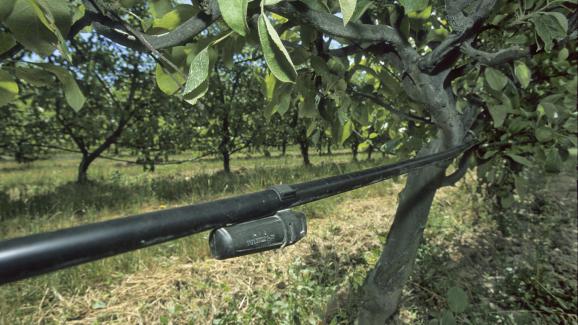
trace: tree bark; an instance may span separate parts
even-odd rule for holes
[[[83,154],[79,164],[78,165],[78,173],[76,177],[76,182],[79,184],[84,184],[88,183],[88,167],[97,159],[100,154],[101,153],[97,154],[92,153],[90,154]]]
[[[309,145],[306,139],[303,141],[299,141],[299,144],[301,153],[303,160],[303,164],[306,166],[310,166],[311,164],[309,157]]]
[[[355,163],[356,162],[358,161],[357,155],[358,157],[358,150],[359,142],[357,138],[357,137],[354,136],[352,142],[351,146],[352,154],[352,159]]]
[[[84,184],[88,182],[88,177],[87,172],[90,165],[94,159],[92,160],[89,159],[89,155],[83,155],[83,156],[80,163],[78,167],[77,179],[77,183],[82,184]]]
[[[428,218],[429,212],[437,190],[443,183],[445,176],[445,171],[450,162],[445,161],[409,173],[404,190],[400,194],[396,214],[381,255],[375,267],[368,275],[362,288],[362,299],[358,316],[359,324],[385,324],[395,313],[399,306],[402,290],[413,268],[417,252]],[[438,129],[436,136],[431,142],[423,147],[418,156],[437,153],[458,145],[462,144],[465,139],[466,130],[470,127],[475,117],[475,109],[469,109],[460,114],[455,107],[455,99],[451,90],[443,87],[443,76],[428,75],[417,72],[413,76],[414,80],[418,80],[418,85],[408,83],[406,90],[413,100],[424,103],[427,107]]]
[[[286,135],[283,139],[283,141],[281,147],[281,156],[285,156],[286,154],[287,142]]]
[[[230,142],[229,119],[229,115],[226,109],[222,117],[222,135],[220,147],[220,150],[222,154],[223,162],[223,171],[226,173],[230,173]]]
[[[431,166],[409,173],[406,185],[399,198],[399,202],[394,221],[391,227],[381,255],[376,266],[368,275],[363,286],[361,308],[358,318],[360,324],[384,324],[397,311],[401,296],[402,290],[413,268],[416,255],[427,221],[430,209],[436,192],[444,176],[445,167]],[[420,151],[420,155],[423,155],[440,151],[441,141],[433,141],[431,146],[427,147]]]

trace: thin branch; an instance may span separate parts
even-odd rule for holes
[[[144,47],[144,50],[151,53],[154,58],[170,68],[177,73],[182,74],[179,68],[171,61],[156,49],[147,38],[146,35],[138,31],[133,28],[127,23],[117,14],[113,11],[107,9],[105,5],[99,0],[88,0],[96,10],[103,16],[110,20],[116,25],[120,26],[123,30],[129,34],[128,40],[133,38]]]
[[[92,73],[105,90],[105,91],[110,98],[118,109],[122,111],[122,107],[116,96],[113,94],[109,86],[102,78],[95,68],[94,71],[87,71],[87,74]],[[76,51],[82,60],[88,62],[88,59],[80,47],[73,41],[71,41],[71,45]]]
[[[309,25],[322,32],[333,36],[348,39],[357,42],[385,42],[394,46],[399,50],[405,50],[411,47],[399,35],[398,31],[390,26],[382,25],[373,25],[350,22],[344,27],[342,19],[331,14],[313,10],[308,7],[304,4],[299,2],[282,2],[273,6],[266,6],[267,10],[283,16],[300,24]]]
[[[454,31],[431,52],[421,58],[418,63],[420,70],[429,73],[435,71],[439,64],[443,62],[457,49],[466,41],[481,31],[480,26],[483,21],[487,18],[496,4],[497,0],[482,0],[478,2],[477,6],[471,15],[465,16],[462,9],[469,1],[451,1],[447,0],[446,5],[448,19],[452,22],[451,25]]]
[[[149,35],[136,31],[134,35],[124,29],[124,27],[117,22],[99,13],[98,9],[94,5],[91,0],[83,0],[87,9],[87,14],[92,15],[93,25],[98,33],[103,35],[117,43],[138,50],[147,50],[143,43],[137,40],[136,35],[138,35],[144,39],[148,45],[157,50],[171,47],[183,44],[192,40],[194,37],[207,28],[221,17],[219,9],[214,0],[210,2],[210,14],[202,11],[197,15],[189,19],[171,31],[160,35]]]
[[[470,42],[464,42],[460,48],[463,53],[478,62],[485,65],[490,66],[496,66],[511,62],[520,59],[530,56],[530,50],[518,47],[513,47],[509,48],[501,49],[495,52],[488,52],[477,49],[472,46]]]
[[[429,119],[411,114],[412,113],[406,113],[401,111],[394,108],[379,97],[375,95],[361,92],[350,89],[348,90],[355,95],[369,99],[378,105],[393,113],[406,119],[411,120],[417,122],[424,123],[430,125],[434,125]]]

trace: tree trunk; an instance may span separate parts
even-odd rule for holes
[[[331,142],[332,141],[328,140],[327,147],[327,153],[328,155],[332,155],[331,146]]]
[[[96,158],[91,156],[93,155],[83,155],[83,156],[80,163],[78,167],[77,182],[77,183],[82,184],[84,184],[88,182],[88,177],[87,172],[90,165],[95,159]]]
[[[224,151],[222,152],[223,164],[223,171],[226,173],[230,173],[230,155],[228,151]]]
[[[286,155],[287,141],[286,135],[285,134],[281,145],[281,156],[285,156]]]
[[[397,310],[403,288],[412,270],[418,247],[421,240],[435,194],[444,175],[445,168],[431,166],[409,173],[406,185],[399,198],[399,202],[394,221],[391,227],[381,255],[375,267],[369,274],[365,281],[363,288],[363,297],[359,317],[359,324],[384,324]],[[427,148],[421,151],[421,155],[436,152],[435,148]]]
[[[358,137],[354,137],[352,141],[351,147],[352,153],[352,160],[355,162],[359,161],[358,160],[357,155],[358,157],[358,148],[359,142],[357,138]]]
[[[226,173],[230,173],[230,143],[229,120],[229,116],[228,111],[225,110],[222,117],[222,137],[220,146],[220,150],[222,154],[223,162],[223,171]]]
[[[374,269],[370,271],[362,288],[362,297],[358,317],[359,324],[383,324],[393,316],[398,309],[402,290],[413,268],[416,255],[437,189],[441,186],[445,176],[445,170],[451,162],[445,161],[422,168],[408,174],[407,181],[404,190],[400,193],[399,200],[393,223],[390,229],[380,257]],[[428,98],[426,104],[438,128],[438,132],[435,138],[421,149],[418,156],[436,153],[443,151],[463,143],[466,133],[476,116],[476,109],[467,109],[463,114],[459,114],[455,107],[455,100],[450,89],[443,88],[443,78],[436,76],[429,76],[419,73],[413,77],[426,86],[414,93],[414,101],[419,101]]]
[[[367,160],[371,160],[372,158],[372,154],[374,150],[374,149],[373,145],[370,145],[367,150]]]
[[[299,144],[301,153],[303,160],[304,165],[306,166],[310,166],[311,164],[311,163],[309,159],[309,145],[306,139],[303,141],[299,141]]]

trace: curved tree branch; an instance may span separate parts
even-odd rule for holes
[[[509,48],[501,49],[495,52],[488,52],[477,49],[472,46],[470,42],[465,42],[461,47],[461,52],[470,57],[476,61],[482,64],[489,66],[495,66],[511,62],[528,56],[531,54],[529,49],[526,49],[518,47],[513,47]]]
[[[157,50],[183,44],[189,41],[194,37],[207,28],[221,17],[221,15],[216,1],[209,1],[209,13],[201,11],[199,14],[189,19],[170,32],[158,35],[150,35],[133,30],[131,31],[126,30],[125,26],[111,17],[101,13],[101,9],[95,4],[95,0],[83,0],[87,10],[87,14],[91,16],[95,30],[99,33],[117,43],[138,50],[148,50],[145,44]],[[147,41],[144,45],[142,40]]]
[[[458,0],[447,0],[446,3],[447,14],[454,32],[430,53],[422,57],[419,62],[419,66],[420,70],[429,73],[435,71],[438,65],[446,60],[447,57],[451,55],[453,51],[457,49],[467,40],[481,31],[480,25],[487,17],[496,4],[497,0],[483,0],[479,1],[475,9],[470,15],[466,16],[463,11],[464,8],[470,1]]]
[[[406,113],[394,108],[379,97],[375,95],[357,91],[350,89],[349,90],[353,95],[366,98],[372,101],[376,104],[395,114],[408,120],[411,120],[417,122],[424,123],[430,125],[434,125],[429,119],[419,116],[414,115],[410,113]]]
[[[413,57],[417,57],[417,51],[416,53],[399,34],[398,31],[390,26],[382,25],[373,25],[350,22],[344,27],[342,19],[331,14],[310,9],[306,4],[296,1],[290,2],[282,2],[272,6],[266,6],[267,10],[283,16],[300,24],[308,25],[326,34],[347,39],[356,42],[384,42],[393,46],[398,53],[404,53]]]

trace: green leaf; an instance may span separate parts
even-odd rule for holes
[[[433,9],[431,5],[429,6],[419,12],[415,11],[416,12],[411,12],[407,14],[408,17],[414,19],[421,20],[425,20],[429,18],[431,16],[432,12]]]
[[[570,118],[564,123],[563,128],[572,133],[574,133],[578,132],[578,122],[575,117],[574,118]]]
[[[355,10],[352,16],[349,21],[355,21],[359,19],[369,8],[373,3],[373,1],[371,0],[358,0],[356,4]]]
[[[562,38],[566,37],[568,29],[568,23],[567,19],[563,14],[556,12],[542,12],[533,16],[530,20],[534,25],[536,33],[544,43],[545,52],[550,52],[553,46],[553,41],[562,39]]]
[[[57,38],[57,42],[56,46],[60,51],[63,57],[69,61],[72,61],[72,59],[69,52],[64,38],[62,34],[56,25],[55,17],[53,15],[49,3],[45,0],[29,0],[37,16],[44,25]],[[72,17],[70,17],[70,24],[72,20]]]
[[[284,93],[280,95],[279,103],[277,105],[276,112],[280,114],[282,116],[289,110],[291,101],[291,93],[289,92],[284,92]]]
[[[341,11],[343,18],[343,23],[345,26],[349,22],[353,15],[355,11],[357,0],[339,0],[339,4],[341,9]]]
[[[361,143],[358,146],[358,150],[359,152],[363,152],[369,148],[370,144],[370,143],[366,141]]]
[[[330,11],[327,5],[326,1],[316,0],[302,0],[300,1],[304,3],[311,9],[323,12],[328,12]]]
[[[14,6],[15,0],[3,0],[1,1],[0,2],[0,22],[4,22],[5,19],[10,15],[12,11]]]
[[[515,64],[515,74],[523,89],[527,88],[530,82],[531,78],[531,72],[524,62],[518,60]]]
[[[248,28],[246,20],[247,12],[248,0],[218,0],[219,7],[223,18],[226,23],[229,27],[240,35],[245,36]]]
[[[185,81],[180,74],[176,73],[172,74],[168,72],[159,64],[157,64],[155,70],[156,82],[160,90],[168,95],[172,95],[176,93],[181,87]]]
[[[533,163],[529,160],[526,158],[516,154],[510,153],[506,153],[506,155],[510,157],[513,160],[518,163],[528,167],[532,167],[533,165]]]
[[[266,16],[262,13],[259,17],[258,22],[258,31],[260,42],[268,67],[278,80],[285,82],[294,82],[297,75],[295,68],[288,53],[274,28],[271,24]]]
[[[447,30],[443,28],[437,28],[439,29],[434,29],[429,31],[426,37],[426,43],[435,42],[440,42],[446,39],[449,34],[448,30]]]
[[[183,92],[184,99],[193,106],[198,99],[206,93],[208,89],[209,57],[208,47],[206,47],[195,56],[191,62],[188,75]]]
[[[125,8],[130,8],[134,7],[137,3],[137,0],[120,0],[120,4]]]
[[[173,9],[172,2],[171,0],[150,0],[149,3],[149,9],[152,14],[154,18],[159,18],[163,16],[169,12]]]
[[[569,50],[566,48],[562,48],[558,54],[558,61],[566,61],[568,59],[569,55]]]
[[[318,116],[318,103],[314,95],[310,95],[312,96],[304,96],[303,100],[300,104],[298,113],[299,117],[306,118],[313,118]]]
[[[452,312],[448,310],[444,310],[443,313],[440,318],[439,323],[441,325],[456,325],[456,321],[454,316]]]
[[[405,8],[406,13],[413,12],[414,12],[425,10],[429,3],[429,0],[400,0],[400,4]]]
[[[557,149],[555,148],[551,148],[547,150],[546,154],[546,158],[544,168],[545,166],[545,171],[551,173],[558,173],[561,171],[562,161],[561,157]]]
[[[158,28],[169,31],[173,30],[198,12],[194,7],[190,5],[181,4],[176,6],[173,10],[165,14],[160,18],[154,19],[152,26],[154,28]]]
[[[508,80],[507,76],[502,73],[501,71],[494,69],[490,67],[487,67],[484,72],[484,75],[486,80],[491,88],[496,91],[500,91],[504,88],[508,81]]]
[[[447,292],[448,303],[450,310],[456,313],[461,313],[465,311],[469,304],[468,296],[464,290],[458,287],[451,287]]]
[[[14,80],[12,76],[7,72],[3,70],[0,70],[0,107],[10,102],[18,95],[19,91],[18,84]]]
[[[62,83],[66,101],[74,110],[78,112],[83,106],[86,100],[75,79],[71,73],[65,68],[48,64],[37,64],[45,70],[55,75],[58,80]]]
[[[341,129],[341,134],[339,140],[339,142],[341,145],[352,135],[354,127],[352,122],[353,121],[349,120],[345,122]]]
[[[559,12],[551,11],[553,12],[548,12],[547,14],[554,17],[557,21],[563,32],[564,36],[560,36],[562,37],[564,37],[567,35],[565,35],[568,31],[568,21],[565,15]]]
[[[72,22],[72,13],[67,1],[45,1],[39,2],[27,0],[15,0],[13,9],[3,22],[10,30],[16,41],[20,43],[26,48],[41,55],[50,55],[58,46],[65,56],[66,51],[61,35],[67,35]],[[40,7],[36,4],[43,3]],[[60,37],[55,33],[57,30]]]
[[[489,105],[488,109],[493,120],[494,126],[496,128],[501,128],[509,111],[509,108],[505,105]]]
[[[269,102],[273,100],[274,92],[276,84],[277,79],[275,77],[272,73],[268,73],[270,74],[267,74],[264,80],[265,93],[267,101],[269,101]]]
[[[208,79],[205,79],[199,86],[187,94],[182,97],[184,101],[190,104],[191,105],[195,105],[200,98],[204,96],[207,92],[209,87],[209,84]]]
[[[16,45],[16,43],[14,39],[10,33],[4,32],[0,32],[0,54],[2,54],[6,52]]]
[[[22,67],[18,66],[15,70],[16,77],[25,81],[35,86],[45,86],[50,85],[54,83],[54,75],[44,70],[35,68],[26,67]]]
[[[534,133],[537,140],[542,143],[551,141],[552,140],[554,135],[554,131],[550,128],[546,127],[539,127],[537,128],[536,128]]]

